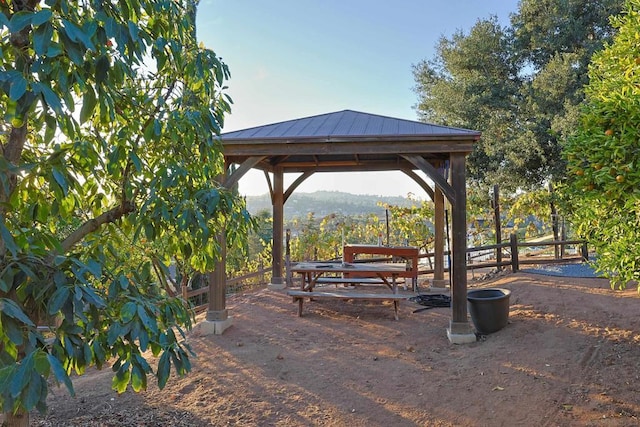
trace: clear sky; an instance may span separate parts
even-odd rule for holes
[[[417,100],[413,87],[412,65],[433,57],[438,39],[443,36],[448,37],[459,29],[466,33],[478,20],[495,14],[503,25],[509,24],[509,15],[517,11],[519,0],[209,0],[200,0],[197,25],[199,39],[216,53],[230,68],[231,78],[227,92],[233,99],[232,114],[227,117],[223,132],[348,109],[416,121],[417,116],[413,108]],[[324,190],[388,196],[405,196],[410,192],[423,199],[427,196],[410,178],[399,172],[375,173],[318,173],[305,181],[296,191],[305,192]],[[263,172],[253,171],[240,180],[240,193],[247,195],[265,194],[268,190]],[[296,176],[285,177],[285,185],[294,180]]]

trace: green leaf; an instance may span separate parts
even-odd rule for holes
[[[158,330],[157,323],[155,319],[150,317],[144,307],[141,305],[137,307],[138,318],[140,318],[145,327],[151,331],[155,334],[159,331]]]
[[[37,82],[32,85],[35,93],[39,93],[43,95],[46,104],[58,114],[61,115],[63,114],[62,104],[57,94],[47,85],[42,83]]]
[[[5,334],[14,345],[19,346],[23,344],[24,338],[22,332],[22,324],[20,324],[15,320],[11,318],[7,318],[3,320],[2,325],[4,329]]]
[[[52,173],[55,180],[58,185],[62,191],[65,197],[68,195],[68,184],[65,176],[61,171],[56,168],[53,168]]]
[[[29,382],[31,378],[31,373],[33,369],[33,353],[29,353],[26,357],[24,357],[20,363],[16,372],[12,379],[11,383],[9,386],[9,392],[12,398],[17,398],[21,394],[22,390],[26,387]]]
[[[10,99],[16,101],[22,97],[26,91],[27,85],[27,80],[21,75],[17,75],[11,82],[10,89],[9,93]]]
[[[0,312],[7,316],[20,321],[25,324],[29,326],[35,326],[35,324],[31,321],[17,304],[13,301],[9,299],[5,298],[0,298]]]
[[[50,364],[48,360],[47,353],[39,349],[34,356],[34,365],[36,372],[43,376],[47,377],[49,374],[51,369]]]
[[[45,134],[44,140],[46,144],[52,141],[56,131],[57,127],[57,123],[55,117],[52,116],[48,114],[46,115],[45,116],[45,121],[46,125]]]
[[[128,368],[129,364],[125,363],[117,372],[112,381],[112,388],[120,394],[126,391],[127,385],[129,384],[130,376],[130,372]]]
[[[146,374],[142,371],[138,365],[134,363],[132,366],[131,377],[131,381],[132,387],[135,392],[138,392],[146,388]]]
[[[25,409],[28,411],[32,410],[41,399],[47,395],[42,396],[42,384],[44,381],[42,377],[34,370],[30,372],[30,379],[22,393],[22,403]]]
[[[59,360],[52,354],[48,354],[47,357],[50,365],[57,381],[64,383],[71,396],[75,396],[75,392],[71,381],[65,370]]]
[[[33,38],[33,44],[35,52],[39,55],[44,55],[47,51],[51,43],[52,38],[54,29],[51,23],[47,22],[45,25],[41,25],[34,31]]]
[[[162,389],[164,388],[167,382],[170,375],[170,371],[171,367],[170,366],[169,354],[166,350],[159,359],[157,371],[158,385],[159,388]]]
[[[16,271],[9,264],[4,270],[0,279],[0,291],[5,292],[9,291],[13,285],[13,281],[15,276]]]
[[[87,88],[84,94],[83,99],[82,107],[80,113],[80,124],[84,123],[91,118],[97,103],[96,94],[91,86],[87,86]]]
[[[13,375],[15,371],[16,365],[11,364],[0,369],[0,395],[5,393],[10,383],[10,379],[12,375]]]
[[[139,32],[140,30],[136,24],[131,21],[127,23],[130,36],[132,40],[132,42],[136,43],[139,42]]]
[[[137,305],[133,302],[127,302],[127,303],[123,305],[120,311],[120,319],[122,323],[127,323],[131,321],[135,315],[137,310]]]
[[[10,251],[13,256],[16,257],[18,252],[18,248],[12,235],[6,227],[3,221],[0,224],[0,236],[3,240],[6,248]]]
[[[49,301],[48,308],[48,314],[53,315],[59,312],[62,308],[65,303],[69,298],[70,292],[68,287],[60,287],[54,292]]]
[[[94,45],[89,36],[83,30],[79,28],[73,23],[63,18],[61,21],[63,23],[65,32],[68,38],[72,41],[77,43],[79,42],[83,44],[86,49],[96,50]]]
[[[108,74],[110,68],[110,64],[109,60],[106,56],[102,55],[97,60],[95,66],[95,75],[96,83],[101,84],[107,80]]]
[[[25,28],[26,26],[30,25],[33,17],[33,13],[23,11],[19,11],[12,16],[9,22],[9,31],[13,33],[18,32]]]
[[[38,26],[50,20],[52,16],[52,11],[49,9],[41,9],[41,10],[32,15],[31,22],[32,26]]]

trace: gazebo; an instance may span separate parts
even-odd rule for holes
[[[480,136],[480,132],[345,110],[337,112],[296,119],[222,134],[221,138],[227,171],[231,171],[229,165],[236,164],[236,168],[221,180],[226,188],[232,188],[246,172],[254,168],[264,171],[270,192],[273,209],[273,255],[271,288],[284,288],[283,243],[284,204],[297,187],[313,174],[324,172],[401,171],[420,185],[435,203],[435,245],[434,286],[444,286],[444,223],[445,197],[451,206],[451,291],[452,301],[451,316],[447,334],[452,343],[463,343],[475,341],[475,336],[467,318],[466,225],[466,201],[465,160]],[[225,260],[223,256],[209,277],[210,295],[206,321],[209,325],[208,330],[219,335],[232,323],[226,308],[225,293]],[[300,174],[288,188],[284,189],[284,176],[288,173]],[[415,170],[421,170],[435,184],[433,188]],[[221,247],[225,246],[223,236],[219,235]]]

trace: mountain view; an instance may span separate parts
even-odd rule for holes
[[[317,219],[333,213],[349,216],[367,215],[372,213],[382,217],[386,214],[384,208],[377,203],[408,207],[420,202],[411,200],[405,197],[393,197],[370,195],[358,195],[335,191],[319,191],[312,193],[294,193],[284,205],[285,219],[292,219],[296,217],[304,218],[312,211]],[[271,201],[268,194],[257,196],[246,196],[248,211],[253,215],[263,210],[272,211]]]

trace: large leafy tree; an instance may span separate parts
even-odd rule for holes
[[[536,188],[549,179],[556,180],[563,176],[565,164],[560,154],[562,138],[575,127],[578,106],[584,97],[582,87],[586,83],[587,65],[592,54],[611,38],[612,30],[607,17],[620,10],[622,0],[522,0],[517,13],[511,15],[511,26],[501,27],[495,18],[479,20],[467,34],[458,31],[450,38],[442,38],[436,47],[436,56],[414,66],[418,102],[415,109],[423,120],[481,130],[483,134],[469,160],[469,175],[472,180],[487,187],[499,183],[508,190]]]
[[[173,366],[179,375],[189,370],[189,350],[180,336],[191,323],[191,313],[181,300],[169,296],[163,285],[171,256],[200,272],[212,268],[220,250],[213,236],[226,230],[230,246],[242,238],[248,223],[242,202],[215,183],[225,171],[217,135],[230,104],[222,89],[229,70],[212,51],[197,45],[194,26],[197,0],[136,0],[72,2],[65,0],[0,0],[0,205],[0,403],[12,422],[24,421],[32,408],[44,409],[50,380],[64,383],[72,392],[71,372],[82,374],[86,367],[113,361],[114,388],[122,392],[130,385],[135,391],[145,388],[148,374],[155,373],[162,388]],[[154,369],[142,355],[148,350],[160,358]],[[131,252],[143,245],[147,242],[163,241],[138,254]],[[56,328],[38,328],[54,320]]]
[[[565,148],[568,164],[568,173],[573,216],[580,234],[588,239],[595,246],[598,255],[595,261],[600,270],[610,277],[613,285],[623,287],[631,281],[640,282],[640,154],[638,142],[640,138],[640,37],[638,33],[640,26],[640,0],[627,0],[623,13],[611,20],[618,32],[613,42],[602,51],[594,55],[589,73],[589,83],[586,89],[586,104],[582,110],[578,129]]]

